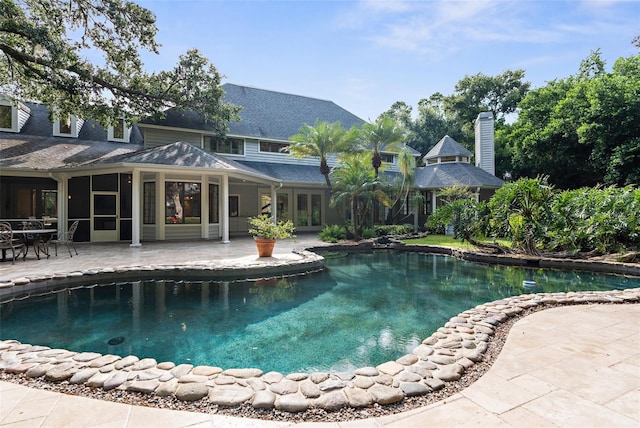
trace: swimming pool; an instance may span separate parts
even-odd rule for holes
[[[0,338],[74,350],[154,358],[159,361],[234,367],[257,367],[264,371],[294,372],[345,371],[393,360],[409,352],[453,316],[478,304],[522,293],[619,289],[640,287],[640,279],[588,273],[533,270],[511,267],[481,265],[444,256],[386,251],[336,255],[326,257],[326,271],[308,275],[245,282],[187,281],[176,278],[79,287],[51,292],[35,298],[3,304],[1,308]],[[535,286],[524,286],[525,281],[535,281]]]

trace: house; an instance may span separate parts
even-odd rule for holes
[[[505,183],[494,175],[495,168],[494,145],[494,121],[492,113],[488,112],[479,113],[475,123],[476,147],[476,165],[471,164],[471,159],[475,155],[446,134],[423,158],[424,167],[417,167],[414,187],[422,192],[425,202],[420,213],[421,224],[423,224],[427,217],[441,205],[436,195],[441,189],[456,186],[465,187],[474,192],[478,201],[485,201],[491,198],[494,192]]]
[[[145,120],[129,128],[124,121],[106,129],[94,122],[71,116],[49,120],[49,110],[41,104],[16,102],[0,98],[0,218],[18,222],[31,217],[48,219],[57,223],[58,230],[65,230],[72,221],[80,221],[75,240],[97,242],[128,241],[135,247],[143,241],[186,239],[219,239],[227,243],[232,235],[247,234],[247,218],[264,212],[293,221],[298,231],[319,231],[324,225],[342,222],[336,210],[329,208],[329,195],[317,159],[297,159],[282,152],[304,124],[314,124],[317,120],[340,123],[346,128],[363,124],[363,120],[330,101],[225,83],[225,101],[242,106],[240,122],[231,122],[225,139],[214,138],[217,130],[194,114],[169,110],[163,120]],[[425,167],[417,171],[416,187],[431,195],[434,208],[437,184],[467,183],[478,189],[479,194],[500,187],[501,181],[474,170],[468,153],[451,163],[450,143],[425,158]],[[388,173],[398,172],[396,152],[382,152]],[[463,175],[456,179],[453,175],[457,170]],[[432,211],[425,206],[424,215]],[[456,171],[447,163],[456,164]]]

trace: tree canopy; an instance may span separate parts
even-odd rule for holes
[[[599,50],[595,50],[582,62],[574,75],[550,81],[544,86],[531,90],[522,70],[508,71],[495,76],[488,76],[481,73],[465,77],[457,83],[451,96],[436,93],[419,101],[417,115],[412,119],[412,107],[401,101],[396,102],[383,115],[391,116],[411,130],[406,144],[425,155],[444,135],[449,135],[470,150],[474,149],[473,125],[478,113],[491,110],[495,118],[495,136],[496,176],[503,177],[508,173],[512,178],[547,176],[550,183],[560,188],[575,188],[598,185],[623,185],[640,183],[640,55],[619,58],[609,72]],[[640,49],[640,36],[636,36],[631,43]]]
[[[126,0],[0,0],[0,92],[13,99],[36,100],[53,107],[56,115],[75,114],[86,119],[91,118],[106,126],[123,117],[132,123],[142,117],[157,116],[169,108],[197,111],[223,133],[228,121],[237,117],[238,108],[222,102],[221,76],[215,67],[194,48],[180,57],[177,64],[172,70],[153,73],[146,72],[141,57],[142,52],[158,53],[158,45],[155,39],[158,30],[155,24],[155,15],[150,11]],[[99,56],[92,62],[87,57]]]
[[[506,138],[512,150],[513,170],[516,177],[548,175],[551,183],[561,188],[576,188],[584,186],[636,184],[640,182],[640,55],[618,59],[610,72],[606,72],[598,50],[583,61],[577,74],[564,79],[552,81],[545,86],[529,92],[520,104],[520,113],[517,121],[512,125]]]

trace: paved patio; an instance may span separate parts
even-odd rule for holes
[[[512,329],[502,352],[493,366],[483,377],[463,391],[436,404],[407,412],[380,418],[337,423],[304,423],[297,426],[342,427],[513,426],[561,426],[565,427],[640,426],[640,304],[635,304],[572,306],[557,308],[535,313],[517,322]],[[179,427],[286,427],[292,424],[132,406],[33,389],[0,381],[0,427],[148,427],[156,426]],[[70,259],[65,249],[49,259],[37,260],[32,256],[13,265],[6,262],[0,263],[0,280],[24,276],[93,269],[109,266],[123,266],[188,263],[201,260],[256,259],[252,238],[239,238],[226,245],[216,241],[203,241],[177,246],[171,243],[150,243],[134,249],[125,244],[78,245],[79,255]],[[279,242],[273,259],[290,257],[290,250],[318,244],[315,235],[303,236],[293,240]]]

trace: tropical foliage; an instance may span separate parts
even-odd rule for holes
[[[314,157],[320,159],[320,172],[324,177],[330,193],[332,192],[332,184],[329,177],[330,169],[328,162],[329,157],[346,151],[352,143],[353,139],[353,132],[347,132],[339,122],[330,123],[322,121],[316,121],[314,126],[306,124],[298,131],[300,132],[289,139],[293,142],[288,147],[289,155],[300,158]]]
[[[325,226],[321,232],[320,231],[319,237],[322,241],[327,242],[335,243],[341,240],[346,239],[347,235],[345,227],[340,225],[335,224],[333,225],[329,225]]]
[[[367,152],[343,155],[338,163],[331,172],[331,177],[334,184],[334,193],[330,203],[333,207],[343,204],[348,207],[351,221],[351,235],[357,239],[361,238],[373,206],[374,202],[378,201],[388,205],[388,197],[378,184],[373,170],[369,167],[371,154]]]
[[[441,219],[439,225],[446,223],[453,225],[456,236],[470,241],[485,235],[509,239],[512,248],[522,253],[534,255],[543,252],[561,252],[569,254],[586,253],[603,254],[621,251],[626,249],[639,250],[640,244],[640,189],[632,186],[584,188],[573,190],[555,190],[544,177],[534,179],[522,179],[507,184],[497,191],[487,205],[468,199],[459,199],[453,202],[445,209],[438,209],[429,222],[436,222],[432,218]]]
[[[295,227],[291,220],[283,221],[281,220],[275,221],[275,219],[266,214],[263,214],[255,217],[249,217],[247,220],[250,226],[249,233],[256,238],[267,239],[281,239],[294,238]]]

